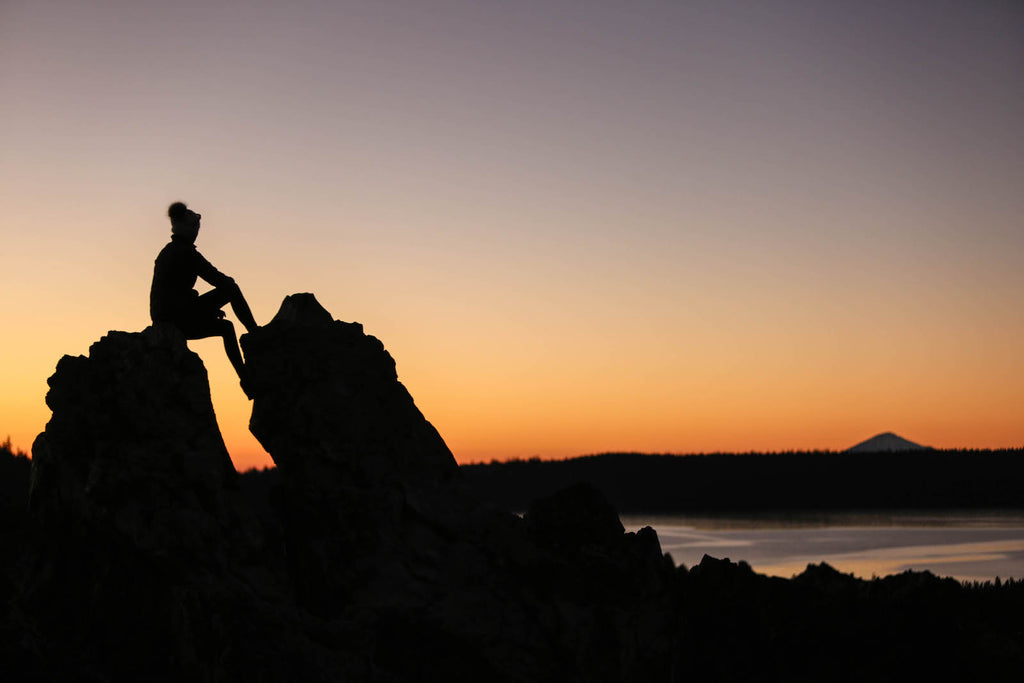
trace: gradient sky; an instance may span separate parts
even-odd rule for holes
[[[4,259],[0,275],[0,434],[26,450],[48,419],[45,382],[62,354],[82,354],[109,329],[144,329],[153,259],[168,237],[167,204],[180,198],[204,215],[199,250],[243,287],[259,322],[267,322],[288,293],[311,291],[337,319],[361,322],[396,358],[400,378],[461,462],[610,451],[687,452],[843,448],[886,429],[935,447],[1022,447],[1024,435],[1024,3],[1011,0],[750,0],[298,1],[0,0],[0,221]],[[239,468],[271,462],[247,430],[249,408],[217,339],[189,343],[207,363],[218,420]]]

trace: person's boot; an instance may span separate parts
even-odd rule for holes
[[[247,372],[242,372],[239,377],[241,388],[249,400],[252,401],[255,397],[255,393],[252,387],[251,379]]]

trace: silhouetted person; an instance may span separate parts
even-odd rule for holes
[[[172,228],[171,242],[164,247],[156,258],[150,296],[150,311],[153,322],[169,322],[179,328],[187,339],[198,339],[216,336],[222,337],[227,355],[239,377],[243,391],[252,399],[248,375],[242,357],[233,324],[224,317],[223,306],[230,303],[236,316],[250,333],[258,327],[240,289],[233,279],[220,272],[198,252],[194,244],[199,232],[201,215],[191,210],[182,201],[170,205],[168,212]],[[201,295],[193,288],[199,277],[215,288]]]

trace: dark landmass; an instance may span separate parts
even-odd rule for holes
[[[238,476],[230,465],[214,416],[204,366],[174,329],[156,325],[140,333],[111,332],[92,346],[88,357],[63,357],[49,381],[52,418],[34,444],[29,495],[5,492],[0,586],[0,671],[5,682],[46,680],[94,682],[433,681],[788,681],[1019,680],[1024,667],[1024,583],[966,585],[923,572],[863,581],[817,564],[789,581],[755,574],[745,563],[707,557],[695,568],[676,567],[650,528],[626,534],[614,506],[593,486],[581,482],[532,501],[522,518],[480,500],[439,435],[417,410],[381,343],[356,325],[334,321],[310,295],[292,295],[271,323],[241,339],[256,396],[250,428],[276,461],[277,469]],[[3,477],[23,486],[29,461],[0,453]]]
[[[522,460],[461,466],[467,484],[485,500],[509,510],[522,511],[534,500],[582,480],[604,493],[621,512],[646,513],[741,511],[950,508],[961,509],[1024,508],[1024,450],[926,450],[907,452],[797,452],[760,454],[656,455],[612,453],[558,461]]]

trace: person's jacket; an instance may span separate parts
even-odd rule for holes
[[[152,321],[175,321],[187,312],[198,296],[198,292],[194,289],[197,279],[201,278],[215,287],[225,286],[234,281],[219,271],[200,254],[193,243],[174,235],[171,240],[156,257],[150,295],[150,312]]]

